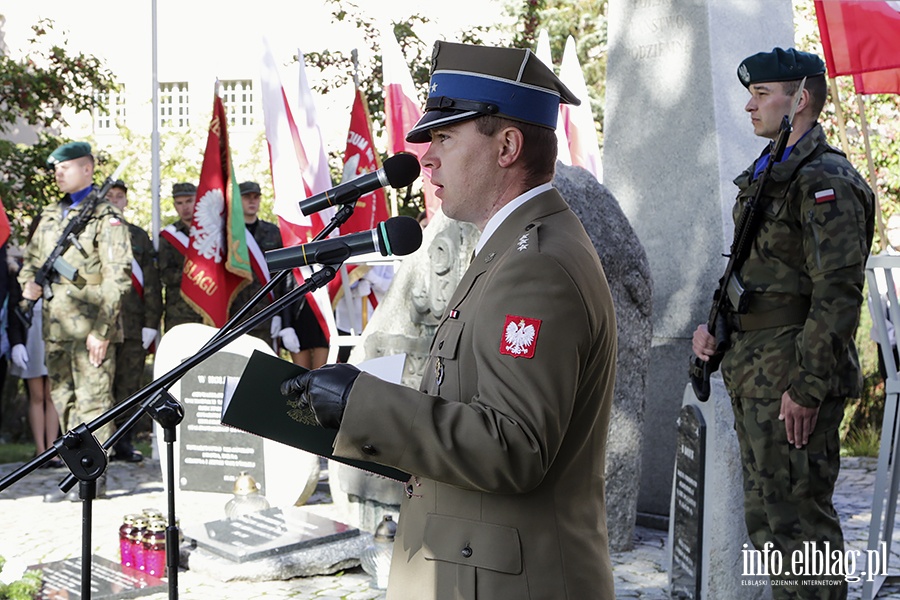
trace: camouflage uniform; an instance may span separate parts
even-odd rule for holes
[[[184,255],[161,235],[159,243],[158,263],[160,280],[165,291],[164,298],[164,328],[166,332],[170,330],[177,325],[185,323],[202,323],[202,316],[193,309],[181,296],[180,291],[184,261]],[[179,220],[173,224],[177,230],[188,237],[190,233],[190,227]]]
[[[247,232],[253,236],[262,252],[279,248],[283,245],[280,231],[277,225],[263,220],[259,218],[255,223],[247,227]],[[250,300],[263,286],[254,272],[253,280],[237,294],[231,306],[230,314],[234,314]],[[273,345],[270,333],[270,321],[266,321],[249,332],[249,334],[264,341],[269,346]],[[268,295],[260,300],[249,313],[255,314],[271,304]],[[282,295],[277,290],[276,296]]]
[[[117,403],[141,389],[147,353],[143,346],[142,333],[143,328],[159,329],[162,312],[161,286],[155,251],[148,235],[143,229],[133,224],[128,223],[133,254],[134,259],[140,267],[143,274],[143,298],[138,292],[137,288],[132,284],[122,298],[121,317],[121,325],[123,333],[123,341],[117,344],[114,386],[114,397]],[[120,426],[130,417],[128,413],[116,419],[116,425]]]
[[[73,245],[62,255],[87,282],[81,289],[64,278],[51,285],[53,297],[43,302],[43,333],[46,345],[46,364],[51,382],[51,396],[60,416],[63,432],[94,419],[113,406],[112,385],[115,361],[115,343],[122,338],[117,325],[122,296],[130,286],[132,252],[128,230],[119,210],[105,201],[97,202],[92,217],[78,237],[87,258]],[[36,273],[50,254],[67,222],[79,212],[81,204],[65,213],[72,201],[67,194],[60,202],[44,207],[40,223],[26,249],[19,280],[23,285],[35,278]],[[91,366],[85,342],[90,333],[102,340],[111,340],[106,357],[100,367]],[[112,426],[108,423],[95,433],[101,443],[112,434]]]
[[[864,269],[873,235],[874,196],[868,185],[839,151],[827,145],[821,126],[815,125],[794,147],[787,159],[773,166],[761,203],[764,211],[758,234],[739,275],[751,299],[746,314],[732,316],[731,346],[723,358],[722,373],[733,403],[744,468],[745,518],[752,543],[759,549],[771,541],[786,561],[807,540],[822,549],[826,540],[832,549],[844,547],[840,523],[831,499],[839,467],[838,427],[842,418],[845,397],[857,397],[861,389],[861,375],[854,338],[863,298]],[[817,423],[807,445],[800,449],[788,444],[784,423],[778,419],[784,391],[800,406],[820,408]],[[774,598],[844,598],[848,590],[843,586],[773,587]],[[736,222],[745,203],[755,196],[758,184],[753,165],[734,180],[740,190],[734,212]]]

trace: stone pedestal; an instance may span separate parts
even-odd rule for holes
[[[689,383],[684,389],[682,407],[693,407],[704,425],[702,448],[692,459],[677,461],[671,494],[669,536],[667,552],[672,598],[706,600],[725,598],[736,600],[765,600],[771,597],[771,589],[756,577],[743,577],[743,554],[745,543],[751,548],[744,520],[742,466],[730,400],[720,376],[716,375],[711,378],[711,396],[707,402],[698,402]],[[676,506],[680,502],[686,507],[696,502],[696,514],[700,519],[700,535],[693,540],[693,520]],[[692,569],[696,572],[700,595],[693,593]],[[688,555],[695,544],[700,548],[694,565]],[[691,479],[702,492],[698,497],[691,497]],[[692,464],[702,465],[700,472],[691,472]],[[675,585],[675,578],[680,578],[680,585]],[[688,446],[688,453],[694,450]]]
[[[645,433],[638,511],[658,515],[668,514],[681,386],[672,382],[687,382],[691,334],[698,324],[707,320],[713,289],[726,264],[721,255],[728,249],[734,231],[730,211],[737,191],[731,181],[757,156],[767,142],[754,136],[749,118],[743,109],[749,96],[735,74],[740,61],[753,53],[793,45],[793,14],[790,0],[623,0],[609,3],[609,42],[604,133],[604,183],[618,200],[647,253],[653,280],[653,336],[647,394]]]

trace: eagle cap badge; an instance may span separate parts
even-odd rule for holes
[[[506,315],[500,346],[500,353],[518,358],[532,358],[535,351],[541,320],[513,315]]]

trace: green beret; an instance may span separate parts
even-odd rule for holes
[[[742,84],[746,87],[756,83],[767,82],[796,81],[808,77],[825,74],[825,63],[818,55],[789,48],[783,49],[776,47],[770,52],[761,52],[744,59],[738,68],[737,73]]]
[[[173,198],[183,196],[191,196],[195,195],[197,190],[196,186],[192,183],[184,182],[174,183],[172,194]]]
[[[239,185],[240,194],[243,195],[252,193],[261,194],[261,189],[259,184],[251,181],[247,181],[240,184]]]
[[[91,147],[89,143],[85,142],[71,142],[62,145],[58,148],[48,157],[47,162],[49,166],[54,166],[59,163],[91,155]]]

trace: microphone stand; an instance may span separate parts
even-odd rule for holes
[[[176,428],[184,416],[184,408],[167,390],[190,370],[235,340],[297,301],[305,295],[327,285],[336,275],[347,255],[333,264],[324,265],[302,284],[244,321],[238,322],[257,302],[290,274],[291,268],[279,272],[240,309],[197,353],[130,396],[86,425],[82,423],[55,441],[52,447],[0,480],[0,491],[4,490],[48,462],[56,455],[60,456],[71,472],[58,486],[64,492],[68,492],[78,480],[80,496],[83,500],[81,599],[91,599],[91,543],[92,501],[96,496],[96,480],[105,472],[108,465],[108,450],[146,412],[163,427],[167,458],[168,524],[166,531],[166,546],[169,598],[175,600],[178,596],[177,578],[179,553],[178,544],[179,534],[175,518],[174,443],[176,439]],[[141,403],[124,425],[106,440],[101,446],[93,432],[118,416],[133,409]],[[355,202],[343,206],[312,241],[317,241],[327,236],[353,214]]]

